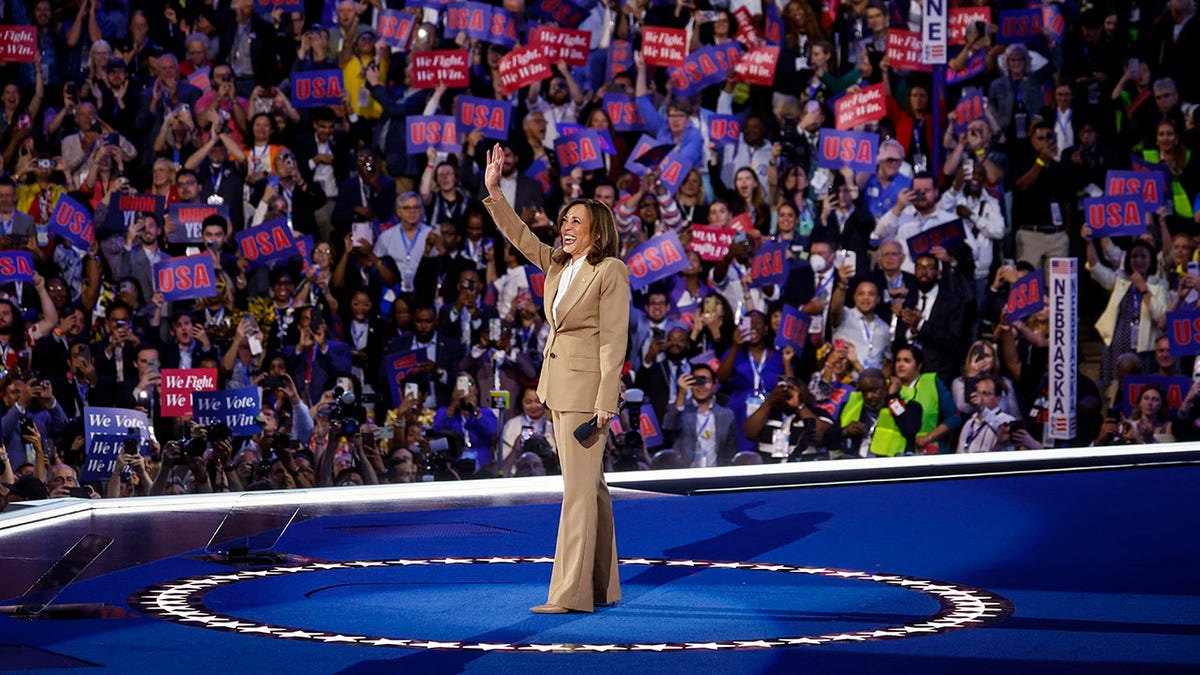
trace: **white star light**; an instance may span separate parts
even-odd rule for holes
[[[527,645],[518,649],[520,651],[535,651],[540,652],[563,651],[570,649],[568,645],[559,643],[554,644],[533,644]]]
[[[658,644],[636,644],[631,646],[630,649],[636,651],[653,651],[658,652],[678,650],[683,649],[680,646],[662,643]]]
[[[364,639],[364,636],[349,636],[339,634],[331,635],[318,638],[327,643],[355,643]]]
[[[385,638],[381,638],[376,640],[363,642],[363,644],[367,644],[377,646],[407,646],[410,641],[405,639],[398,640]]]
[[[476,643],[463,645],[465,649],[474,649],[487,652],[488,651],[503,650],[508,651],[514,649],[510,643]]]

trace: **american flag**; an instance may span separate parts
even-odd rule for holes
[[[1066,259],[1056,258],[1051,260],[1050,265],[1050,272],[1053,274],[1069,274],[1075,272],[1075,265],[1076,261],[1073,259]]]
[[[1068,434],[1073,428],[1072,419],[1062,416],[1058,416],[1053,418],[1051,422],[1052,426],[1052,430],[1054,434]]]

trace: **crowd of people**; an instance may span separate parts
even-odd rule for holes
[[[504,150],[504,197],[546,243],[556,244],[560,207],[576,197],[595,197],[615,211],[623,253],[672,232],[688,248],[686,269],[634,291],[621,413],[609,436],[606,467],[632,470],[1180,440],[1200,437],[1196,384],[1177,397],[1152,381],[1130,401],[1123,380],[1135,374],[1191,378],[1190,359],[1176,359],[1164,330],[1166,311],[1197,306],[1200,169],[1193,166],[1200,71],[1187,65],[1200,49],[1194,0],[1045,1],[1065,23],[1012,43],[1000,18],[1029,2],[960,0],[950,10],[988,9],[990,19],[961,27],[949,49],[950,84],[890,62],[888,34],[922,29],[920,0],[708,0],[656,2],[501,0],[492,11],[514,29],[487,42],[448,28],[449,4],[392,0],[306,2],[304,11],[261,13],[255,0],[147,3],[136,0],[12,0],[0,4],[0,24],[35,28],[34,57],[0,64],[0,249],[30,252],[35,272],[3,286],[0,302],[0,492],[5,499],[156,494],[555,474],[555,433],[535,392],[548,328],[537,278],[481,205],[484,156],[498,142]],[[1009,322],[1002,312],[1013,284],[1057,255],[1081,260],[1080,339],[1103,344],[1098,378],[1078,373],[1077,438],[1053,441],[1047,433],[1049,322],[1046,310]],[[669,68],[641,53],[649,27],[683,30],[691,53],[709,46],[777,47],[773,85],[751,84],[734,71],[684,96]],[[244,435],[162,414],[162,369],[216,368],[219,389],[261,387],[260,433]],[[1108,170],[1160,171],[1167,191],[1140,237],[1093,238],[1082,200],[1105,194]],[[819,158],[822,139],[834,129],[837,100],[884,84],[886,115],[856,128],[879,136],[874,171],[827,167]],[[456,115],[464,95],[511,104],[506,138],[464,126],[459,150],[409,150],[405,122],[418,115]],[[83,418],[95,407],[134,409],[147,413],[153,438],[144,451],[120,452],[103,478],[80,484],[89,453]],[[512,92],[506,88],[508,55],[541,26],[587,30],[587,63],[550,62],[547,77]],[[166,301],[152,271],[164,259],[211,254],[216,294],[194,301]],[[183,244],[168,210],[110,216],[121,194],[160,196],[165,203],[222,205],[201,227],[202,240]],[[238,232],[279,220],[310,245],[291,258],[255,266],[235,243]],[[466,88],[418,87],[415,54],[460,49],[470,61]],[[341,70],[341,103],[301,106],[291,86],[300,72]],[[85,248],[54,230],[51,218],[65,197],[92,211],[95,243]],[[606,138],[601,167],[583,169],[555,151],[557,140],[590,129]],[[751,261],[766,242],[787,243],[788,272],[781,284],[756,285]],[[913,256],[907,240],[956,219],[965,237]],[[643,133],[684,164],[681,177],[632,153]],[[790,309],[805,315],[808,335],[785,344],[776,340]],[[708,113],[738,118],[736,142],[711,137]],[[413,20],[410,36],[384,35],[381,19],[394,9]],[[389,376],[388,356],[413,351],[424,357],[406,376]],[[955,103],[981,93],[982,113],[956,120]]]

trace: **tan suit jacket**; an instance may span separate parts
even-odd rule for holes
[[[539,397],[551,410],[589,413],[596,409],[616,412],[618,405],[618,387],[626,354],[629,320],[630,290],[627,266],[619,258],[609,257],[594,265],[584,261],[558,307],[556,323],[552,310],[558,293],[562,273],[569,260],[561,249],[546,245],[538,239],[503,198],[489,198],[483,200],[497,225],[509,241],[545,274],[544,305],[551,330],[546,342],[542,371],[537,391]]]

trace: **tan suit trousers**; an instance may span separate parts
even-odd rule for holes
[[[548,602],[577,611],[591,612],[596,603],[611,603],[620,600],[620,589],[611,498],[603,475],[603,454],[608,430],[599,430],[582,446],[574,436],[574,429],[591,418],[593,413],[551,411],[564,483],[563,499]]]

